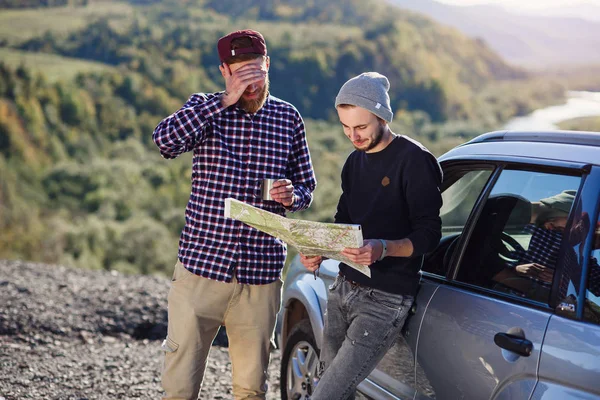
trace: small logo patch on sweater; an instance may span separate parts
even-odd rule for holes
[[[382,179],[381,183],[383,187],[384,185],[384,187],[389,185],[390,183],[390,178],[386,176]]]

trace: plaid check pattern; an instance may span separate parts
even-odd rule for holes
[[[277,214],[305,209],[310,205],[316,181],[307,144],[304,123],[299,113],[291,104],[269,95],[263,107],[253,115],[235,106],[224,108],[220,101],[221,93],[207,94],[199,93],[191,96],[182,108],[159,123],[153,134],[153,139],[164,158],[172,159],[185,152],[193,151],[192,179],[191,195],[185,211],[186,223],[179,241],[179,259],[188,270],[198,275],[219,281],[231,282],[234,275],[241,284],[268,284],[278,279],[286,257],[286,247],[282,241],[235,220],[224,217],[224,200],[230,197]],[[260,183],[263,178],[289,178],[294,186],[294,205],[287,210],[280,203],[263,201],[260,196]]]
[[[566,257],[564,273],[559,286],[559,292],[561,299],[567,297],[569,285],[573,285],[575,291],[579,291],[582,266],[575,250],[568,252]],[[590,257],[588,268],[587,290],[596,297],[600,296],[600,268],[598,261],[595,257]],[[576,278],[575,282],[572,278]]]
[[[555,269],[562,239],[562,233],[558,231],[554,231],[542,228],[533,224],[529,224],[524,227],[523,231],[532,235],[527,250],[519,249],[515,252],[515,257],[519,260],[514,265],[519,265],[532,263],[536,263],[544,266],[548,268]],[[533,277],[529,278],[543,285],[551,286],[550,285]]]
[[[600,295],[600,266],[597,259],[594,257],[590,257],[589,273],[587,287],[588,291],[592,293],[594,296],[599,297]]]
[[[546,266],[555,270],[563,233],[556,231],[552,231],[529,224],[524,228],[524,232],[530,233],[532,236],[527,250],[524,251],[520,249],[513,254],[519,261],[513,265],[536,263]],[[570,281],[573,277],[579,278],[581,274],[581,265],[576,256],[576,251],[568,251],[565,257],[565,265],[559,291],[562,297],[566,296],[569,282],[572,282],[575,287],[578,291],[579,283]],[[587,289],[596,296],[600,296],[600,267],[596,258],[590,256],[588,271]],[[543,286],[551,287],[550,285],[533,277],[527,277]]]

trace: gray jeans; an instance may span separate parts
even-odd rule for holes
[[[377,365],[400,333],[413,302],[413,297],[394,294],[371,288],[353,284],[339,275],[330,287],[324,325],[323,344],[320,356],[320,369],[321,377],[310,400],[338,400],[354,399],[356,387]]]

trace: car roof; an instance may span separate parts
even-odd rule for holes
[[[515,158],[533,158],[591,164],[600,164],[600,132],[564,131],[495,131],[480,135],[469,141],[456,147],[443,155],[438,160],[443,161],[456,158],[467,158],[475,156],[488,156],[496,158],[500,157]]]

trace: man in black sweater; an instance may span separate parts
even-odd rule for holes
[[[367,72],[349,80],[340,89],[335,104],[345,134],[352,142],[356,150],[350,154],[342,170],[342,192],[334,221],[340,223],[361,224],[364,239],[363,247],[345,249],[342,253],[355,263],[370,266],[371,278],[341,262],[339,275],[330,287],[325,321],[320,372],[321,376],[311,400],[353,399],[357,385],[373,370],[400,333],[413,302],[419,282],[419,271],[424,254],[434,249],[441,236],[441,222],[439,212],[442,202],[439,188],[442,178],[442,171],[434,156],[421,144],[405,136],[393,134],[388,124],[393,118],[388,92],[390,83],[385,76],[374,72]],[[300,254],[301,261],[308,270],[315,271],[323,259],[319,256],[308,257]]]

